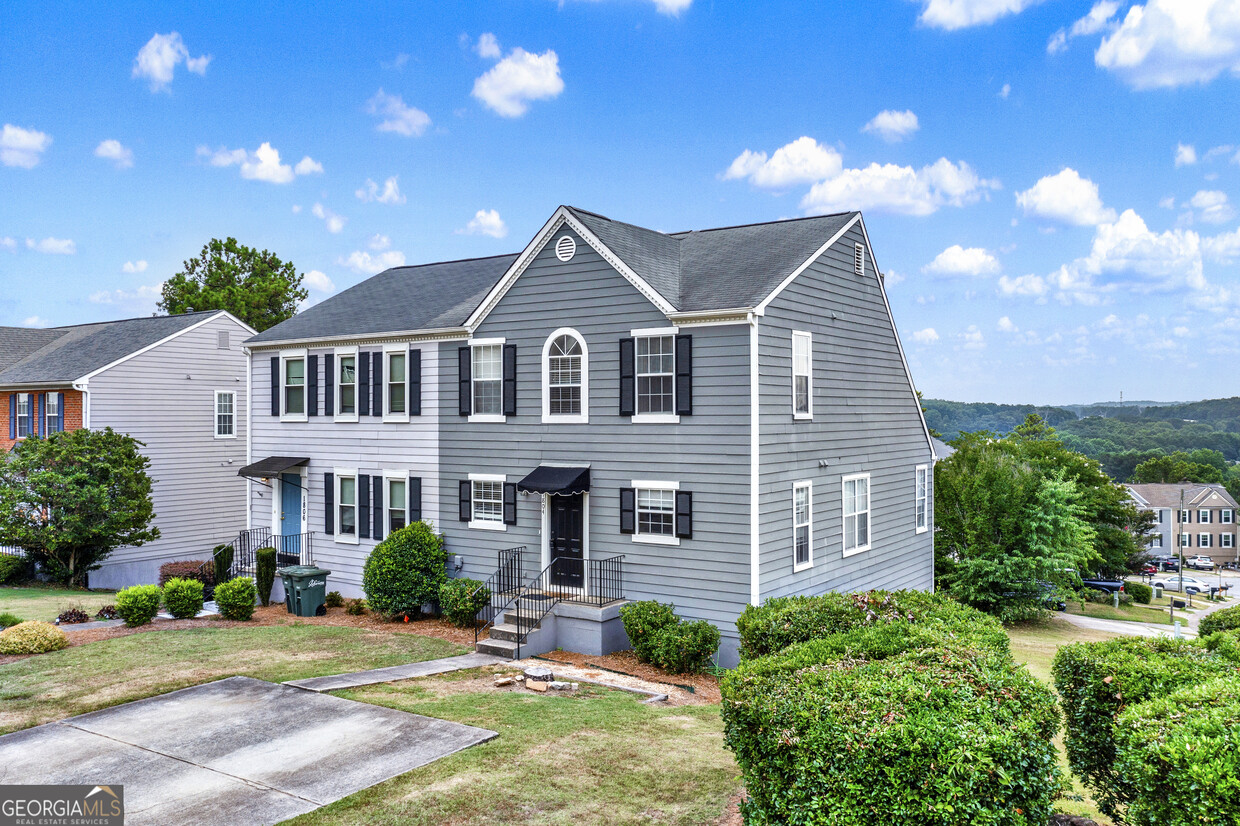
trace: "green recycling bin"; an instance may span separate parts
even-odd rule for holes
[[[309,617],[325,615],[326,578],[332,572],[312,565],[296,565],[278,569],[285,592],[286,609],[290,613],[298,616]]]

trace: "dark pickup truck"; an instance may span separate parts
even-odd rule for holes
[[[1120,580],[1083,579],[1082,582],[1083,586],[1090,589],[1108,593],[1123,592],[1124,582]]]

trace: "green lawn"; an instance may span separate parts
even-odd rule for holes
[[[115,602],[115,591],[101,591],[72,590],[59,587],[0,587],[0,613],[12,613],[24,620],[37,620],[53,622],[61,612],[74,607],[80,607],[92,616],[102,607]]]
[[[740,788],[739,770],[724,743],[718,706],[651,707],[632,694],[586,686],[572,696],[492,689],[490,673],[470,672],[339,692],[340,696],[499,731],[499,738],[405,774],[288,822],[297,826],[316,824],[452,824],[456,826],[534,822],[551,826],[646,823],[687,824],[713,823],[721,816],[730,796]]]
[[[465,653],[464,647],[442,640],[405,633],[305,624],[240,628],[211,628],[211,620],[203,620],[202,628],[145,632],[83,645],[0,665],[0,734],[237,674],[275,682],[403,664]]]

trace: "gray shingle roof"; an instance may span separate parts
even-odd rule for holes
[[[0,372],[65,334],[65,328],[40,329],[16,327],[0,327]]]
[[[21,357],[6,364],[0,371],[0,385],[7,386],[51,382],[71,382],[115,361],[178,332],[219,311],[204,311],[170,316],[158,316],[46,329],[38,332],[47,334],[39,347],[30,346],[39,342],[39,337],[14,334],[15,328],[0,328],[0,346],[11,340],[25,345],[26,349]]]
[[[1186,509],[1195,507],[1212,493],[1216,493],[1232,508],[1240,507],[1222,484],[1206,483],[1163,484],[1159,483],[1130,483],[1125,486],[1138,494],[1153,507],[1160,508],[1178,509],[1180,505],[1180,491],[1184,492],[1184,505]]]

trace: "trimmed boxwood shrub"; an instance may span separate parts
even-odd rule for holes
[[[215,590],[215,601],[223,618],[231,620],[246,621],[252,617],[257,597],[256,589],[254,581],[248,577],[239,576],[217,586]]]
[[[1227,677],[1182,689],[1165,697],[1148,701],[1125,710],[1115,723],[1116,772],[1133,795],[1126,819],[1135,826],[1185,826],[1189,824],[1240,823],[1237,803],[1240,799],[1240,677]]]
[[[719,629],[709,622],[704,620],[678,622],[665,626],[655,633],[652,641],[654,663],[665,670],[674,673],[697,673],[703,671],[712,661],[718,649],[721,637]]]
[[[222,583],[228,580],[234,555],[234,548],[230,545],[222,544],[216,546],[212,552],[212,557],[214,568],[214,574],[213,581],[216,583]]]
[[[1115,718],[1124,710],[1152,698],[1164,697],[1182,687],[1200,684],[1215,677],[1240,674],[1240,667],[1193,643],[1162,637],[1154,638],[1121,638],[1094,643],[1075,643],[1059,648],[1051,670],[1067,722],[1064,742],[1070,766],[1090,790],[1100,809],[1113,818],[1122,818],[1122,808],[1133,799],[1135,789],[1116,770]]]
[[[1050,689],[1004,655],[958,648],[913,650],[875,661],[846,656],[816,663],[813,648],[834,640],[818,640],[763,659],[748,661],[725,677],[722,684],[725,737],[742,770],[749,798],[742,806],[746,824],[854,824],[862,826],[893,822],[939,826],[978,823],[1029,826],[1045,826],[1060,783],[1054,742],[1060,719]],[[890,638],[890,631],[860,632],[855,640]]]
[[[255,550],[256,584],[259,599],[264,607],[269,606],[277,565],[277,550],[273,547],[266,547]]]
[[[1208,636],[1217,632],[1240,629],[1240,605],[1216,611],[1202,618],[1199,623],[1198,630],[1200,636]]]
[[[1153,590],[1151,586],[1140,582],[1126,581],[1124,584],[1124,593],[1130,595],[1135,603],[1147,605],[1151,603],[1153,595]]]
[[[23,573],[27,565],[26,557],[6,554],[0,554],[0,584],[6,583],[17,578]]]
[[[893,623],[906,628],[911,625],[924,624],[938,628],[961,644],[1004,654],[1008,652],[1008,637],[999,620],[943,596],[917,591],[877,591],[843,594],[834,592],[812,597],[784,597],[771,599],[761,606],[748,606],[736,621],[740,636],[742,659],[750,659],[774,653],[793,644],[848,631],[857,627]]]
[[[193,618],[202,610],[204,602],[204,587],[202,582],[194,579],[172,578],[163,587],[164,604],[170,614],[175,618],[182,619]]]
[[[469,628],[474,627],[477,613],[488,604],[491,598],[491,591],[478,580],[466,578],[448,579],[441,585],[438,600],[442,614],[456,626]]]
[[[423,605],[435,602],[439,598],[440,587],[446,580],[446,555],[442,539],[424,522],[416,522],[394,532],[376,546],[367,559],[363,569],[363,586],[369,608],[390,619],[395,619],[405,616],[415,620],[420,616]]]
[[[674,605],[661,603],[654,601],[637,601],[622,606],[619,612],[625,631],[634,652],[641,662],[654,662],[656,636],[665,628],[678,623],[679,619],[674,612]]]
[[[128,627],[137,627],[150,622],[157,615],[162,598],[162,589],[157,585],[150,584],[133,586],[123,589],[116,594],[115,608]]]
[[[36,621],[29,621],[12,626],[0,634],[0,655],[40,654],[65,648],[69,645],[68,638],[64,631],[48,623]]]

